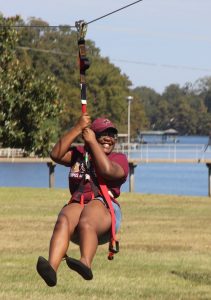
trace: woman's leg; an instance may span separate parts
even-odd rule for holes
[[[76,203],[72,203],[64,207],[61,211],[56,222],[53,233],[51,238],[49,250],[49,258],[48,260],[50,264],[56,272],[62,259],[66,253],[68,249],[69,243],[70,238],[74,231],[76,226],[78,225],[79,219],[83,208],[80,204]]]
[[[111,216],[108,210],[101,201],[97,200],[93,200],[87,204],[81,214],[78,226],[78,231],[80,238],[80,245],[81,257],[80,261],[90,268],[93,259],[97,249],[98,243],[98,237],[106,232],[110,229],[111,225]]]

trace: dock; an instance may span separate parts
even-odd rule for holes
[[[196,164],[200,163],[202,164],[206,164],[206,165],[208,169],[208,196],[211,197],[211,159],[177,159],[175,162],[175,159],[162,159],[158,158],[138,159],[129,159],[131,158],[128,159],[129,163],[129,192],[135,192],[134,186],[135,182],[135,168],[136,168],[138,164],[153,163],[173,163],[171,164],[180,163],[187,163]]]

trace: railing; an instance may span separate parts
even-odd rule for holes
[[[116,145],[116,151],[125,153],[128,157],[133,158],[137,158],[142,159],[148,161],[155,159],[164,159],[174,161],[176,162],[177,160],[186,159],[198,160],[211,159],[211,147],[209,146],[205,152],[205,145],[201,144],[157,144],[130,144],[128,150],[128,144],[121,143],[123,144]]]
[[[23,157],[25,153],[26,152],[22,149],[16,148],[0,148],[0,157],[5,157],[9,158],[13,157],[11,158],[16,157]]]
[[[186,159],[198,160],[211,159],[211,146],[208,147],[206,151],[204,151],[206,145],[200,144],[178,144],[180,143],[174,144],[144,144],[130,143],[129,148],[127,143],[116,144],[115,151],[124,153],[130,158],[137,158],[142,159],[147,162],[154,159],[164,159],[173,161],[177,162],[177,160]],[[23,149],[5,148],[0,148],[0,157],[11,158],[20,157],[24,157],[25,152]]]

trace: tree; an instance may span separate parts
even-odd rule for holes
[[[129,92],[129,86],[131,83],[125,75],[121,75],[121,70],[110,63],[108,58],[96,57],[92,59],[92,64],[90,69],[88,70],[87,75],[88,88],[89,108],[93,119],[100,116],[104,116],[109,118],[114,121],[120,132],[121,131],[125,131],[127,127],[127,102],[126,97]]]
[[[0,142],[3,147],[11,147],[22,148],[29,152],[33,152],[39,155],[47,155],[54,136],[58,134],[58,122],[55,118],[60,110],[60,104],[58,101],[58,89],[55,84],[55,80],[52,76],[48,76],[43,73],[38,75],[34,69],[20,62],[15,55],[15,50],[18,40],[18,32],[10,27],[14,23],[19,21],[19,17],[6,19],[1,16],[0,23],[6,25],[0,32],[0,87],[1,91],[0,96]]]
[[[160,99],[160,95],[153,90],[153,89],[146,87],[138,87],[136,88],[135,88],[133,92],[134,92],[136,96],[139,100],[143,108],[142,108],[145,112],[145,119],[143,123],[145,125],[141,127],[141,130],[145,129],[156,128],[157,128],[157,120],[158,106]]]
[[[139,132],[148,128],[149,126],[148,118],[147,118],[144,107],[139,98],[136,97],[136,95],[134,95],[133,99],[131,102],[131,136],[136,137]]]

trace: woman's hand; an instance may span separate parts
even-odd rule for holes
[[[96,139],[94,131],[92,130],[88,127],[86,127],[82,132],[83,140],[84,138],[85,143],[89,144],[90,143],[96,141]]]
[[[75,140],[83,131],[86,128],[91,125],[91,119],[88,113],[83,113],[80,117],[74,127],[59,139],[53,148],[50,154],[52,160],[58,163],[66,166],[70,166],[71,164],[72,152],[71,154],[70,148],[72,144]]]
[[[80,129],[80,131],[82,131],[86,128],[90,126],[91,122],[91,117],[87,114],[89,113],[85,113],[81,115],[76,124],[75,127]]]

